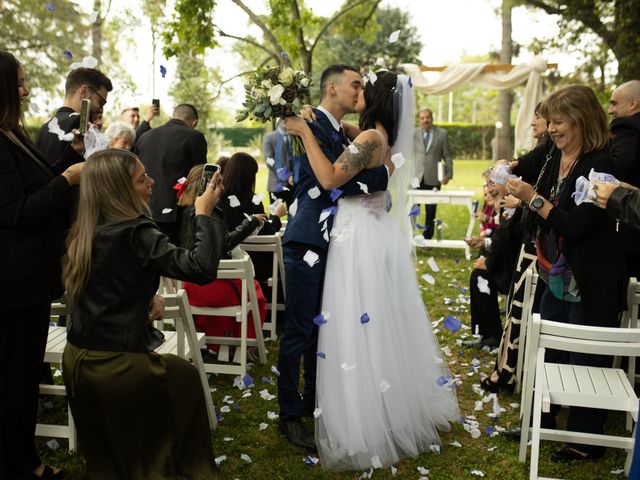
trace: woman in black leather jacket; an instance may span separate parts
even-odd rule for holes
[[[162,298],[156,295],[160,275],[201,283],[211,282],[215,277],[222,248],[222,220],[209,216],[223,189],[216,174],[204,194],[196,198],[194,242],[189,250],[174,246],[148,217],[148,202],[154,181],[146,175],[143,164],[130,151],[111,149],[93,155],[86,161],[80,193],[78,216],[68,239],[68,251],[63,264],[63,278],[68,298],[73,305],[67,346],[63,356],[63,376],[86,462],[88,475],[92,479],[174,478],[208,479],[213,477],[215,468],[212,452],[204,397],[195,368],[187,361],[172,355],[159,355],[152,351],[163,342],[162,334],[151,326],[150,322],[162,316]]]

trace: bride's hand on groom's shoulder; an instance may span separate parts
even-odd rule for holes
[[[312,106],[308,104],[305,104],[301,109],[299,113],[299,114],[302,118],[308,122],[313,122],[316,120],[316,116]]]

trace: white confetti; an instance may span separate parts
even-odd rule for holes
[[[221,463],[227,459],[227,457],[226,455],[222,455],[217,457],[216,456],[215,461],[216,465],[220,465]]]
[[[354,369],[355,369],[356,365],[349,365],[345,362],[341,364],[341,368],[346,372],[348,372]]]
[[[400,169],[406,162],[406,160],[404,156],[401,152],[397,152],[399,153],[396,153],[391,156],[391,160],[394,165],[396,169]]]
[[[220,412],[223,413],[229,413],[230,411],[230,407],[226,405],[220,408]]]
[[[310,464],[313,466],[314,466],[319,462],[319,458],[315,457],[308,456],[308,457],[303,458],[303,461],[308,464]]]
[[[319,255],[316,253],[310,250],[308,250],[305,254],[303,258],[304,261],[311,267],[312,267],[317,263],[319,262]]]
[[[231,208],[235,208],[239,206],[240,206],[240,202],[236,196],[234,195],[229,195],[228,197],[229,205]]]
[[[429,469],[425,468],[421,466],[419,466],[418,465],[417,470],[421,475],[429,475],[430,472]]]
[[[397,468],[394,466],[392,466],[390,467],[392,476],[396,476],[397,472]]]
[[[449,444],[452,446],[454,446],[460,448],[462,447],[462,444],[461,443],[457,441],[454,441]]]
[[[351,144],[347,147],[350,153],[355,155],[356,154],[357,154],[359,150],[358,149],[354,144]]]
[[[473,475],[481,477],[485,477],[485,475],[482,471],[478,470],[472,470],[470,473]]]
[[[53,117],[48,124],[49,133],[57,135],[60,141],[65,141],[69,142],[73,140],[74,136],[73,132],[66,133],[60,128],[59,123],[57,117]]]
[[[59,448],[59,444],[57,440],[56,439],[52,439],[48,441],[47,440],[46,444],[51,450],[55,450]]]
[[[275,163],[275,160],[271,157],[267,157],[266,161],[265,162],[267,165],[273,167]]]
[[[98,17],[99,13],[98,11],[95,11],[91,13],[89,17],[89,23],[91,24],[95,23]]]
[[[431,452],[435,454],[440,454],[441,452],[441,445],[435,444],[431,444],[430,447]]]
[[[380,383],[380,389],[381,393],[383,393],[387,391],[391,386],[385,379],[382,379]]]
[[[394,43],[398,41],[401,31],[399,30],[395,30],[397,31],[392,32],[389,37],[389,43]]]
[[[476,439],[480,437],[481,435],[481,433],[479,429],[475,428],[473,430],[472,428],[469,432],[472,438]]]
[[[222,402],[230,405],[234,403],[234,402],[231,396],[227,395],[223,398]]]
[[[619,475],[623,473],[624,471],[624,469],[620,468],[622,469],[619,469],[611,470],[610,473],[615,475]]]
[[[279,417],[279,415],[274,412],[270,411],[268,411],[267,414],[267,418],[272,421],[274,421],[278,419]]]
[[[267,389],[264,389],[259,392],[259,393],[262,399],[269,401],[275,399],[273,398],[277,398],[273,395],[269,393]]]
[[[497,448],[497,446],[493,446],[488,448],[487,449],[488,452],[492,452],[496,450]]]
[[[271,215],[275,215],[275,213],[276,209],[284,202],[280,199],[276,199],[275,201],[270,204],[268,208]]]
[[[161,213],[163,214],[167,214],[173,211],[173,209],[171,208],[164,208]]]
[[[373,86],[377,80],[377,76],[375,72],[372,71],[368,73],[368,79],[371,83]]]
[[[232,441],[235,439],[232,437],[223,437],[223,441],[228,442]]]
[[[314,199],[318,197],[320,194],[321,193],[319,188],[317,186],[308,190],[308,192],[307,192],[310,198]]]
[[[29,109],[36,114],[42,113],[41,112],[39,105],[32,101],[30,101],[29,105]]]
[[[280,375],[280,373],[278,369],[275,365],[272,365],[271,368],[271,372],[278,376]]]
[[[260,431],[265,430],[268,428],[268,424],[266,423],[260,423],[259,428]]]
[[[427,273],[423,274],[421,278],[431,285],[435,285],[435,281],[434,277],[429,274],[425,274]]]
[[[491,289],[490,289],[488,280],[482,277],[483,276],[478,276],[477,281],[477,285],[478,289],[481,293],[490,294],[491,294]]]
[[[414,189],[418,189],[420,185],[420,180],[416,177],[412,177],[410,180],[410,186]]]
[[[92,56],[85,56],[82,61],[83,62],[76,62],[72,63],[70,67],[72,71],[73,70],[79,68],[88,68],[92,69],[97,67],[98,63],[97,59]]]
[[[361,182],[356,182],[361,190],[366,194],[369,194],[368,187],[369,186]]]
[[[331,211],[329,210],[324,210],[326,211],[322,211],[319,217],[318,223],[320,223],[328,219],[331,214]]]
[[[58,369],[56,367],[56,369],[53,375],[55,377],[60,377],[62,374],[62,372]]]
[[[474,410],[477,411],[482,411],[483,409],[483,401],[481,400],[477,400],[479,401],[475,401],[475,405]]]
[[[382,468],[382,464],[380,459],[379,456],[375,455],[376,456],[371,457],[371,464],[372,468],[376,469],[380,469]]]
[[[433,272],[439,272],[440,270],[438,266],[435,261],[434,257],[430,257],[427,261],[428,266],[430,267]]]
[[[322,230],[323,232],[327,230],[328,228],[328,222],[329,221],[325,220],[321,228],[321,232]]]
[[[264,192],[260,192],[262,193],[255,194],[252,199],[252,203],[255,205],[257,205],[261,204],[265,197],[266,196]]]
[[[323,235],[323,239],[327,242],[329,242],[329,237],[328,230],[324,230]]]
[[[298,206],[298,199],[296,198],[292,203],[289,208],[289,213],[288,211],[289,216],[293,217],[296,215]]]
[[[519,405],[521,404],[513,402],[515,403],[510,403],[509,406],[513,409],[517,409],[521,406]]]
[[[250,457],[246,454],[245,455],[244,453],[240,455],[240,458],[244,461],[248,463],[252,463],[252,461]]]
[[[321,414],[322,412],[322,408],[320,407],[316,407],[313,413],[314,418],[318,418]]]

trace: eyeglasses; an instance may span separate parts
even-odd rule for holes
[[[93,88],[92,87],[87,85],[88,90],[89,89],[98,96],[101,101],[101,106],[104,106],[107,102],[107,100],[99,93]]]

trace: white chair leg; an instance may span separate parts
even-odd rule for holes
[[[543,373],[543,362],[537,362],[534,390],[534,396],[532,432],[531,458],[530,461],[530,480],[538,480],[538,475],[539,451],[540,447],[540,430],[542,411],[542,407]],[[542,359],[544,359],[544,351],[538,353],[542,353]]]
[[[68,416],[69,438],[69,452],[76,452],[78,447],[77,442],[77,431],[75,425],[75,421],[74,421],[70,407],[68,405]]]

